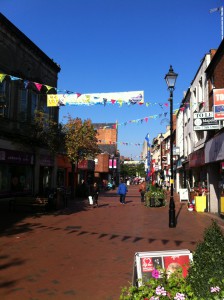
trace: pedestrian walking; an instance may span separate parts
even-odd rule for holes
[[[139,191],[141,195],[141,202],[144,202],[144,198],[146,190],[146,183],[144,179],[143,179],[142,183],[140,185]]]
[[[117,193],[120,197],[120,203],[125,204],[126,202],[125,203],[126,194],[128,191],[127,187],[122,178],[118,187]]]
[[[93,202],[93,207],[97,207],[99,206],[98,204],[99,188],[97,183],[95,181],[94,183],[90,188],[90,196],[92,196]]]

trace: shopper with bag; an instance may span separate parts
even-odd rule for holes
[[[95,181],[94,183],[90,188],[90,197],[92,197],[92,203],[93,207],[97,207],[99,206],[98,204],[99,188],[97,183]]]

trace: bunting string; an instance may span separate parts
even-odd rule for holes
[[[59,99],[55,106],[62,106],[66,105],[62,100],[62,98],[66,103],[65,99],[71,98],[75,98],[80,100],[71,102],[69,105],[86,105],[90,106],[93,105],[100,104],[104,106],[107,104],[117,104],[121,106],[125,103],[125,104],[132,105],[137,103],[140,105],[144,105],[147,107],[154,105],[159,105],[162,109],[170,107],[168,102],[161,103],[163,102],[148,102],[144,101],[143,96],[138,97],[139,95],[133,99],[128,99],[132,101],[127,101],[127,99],[110,99],[103,97],[103,95],[110,94],[120,94],[118,93],[109,93],[101,94],[103,93],[95,94],[83,94],[67,90],[68,89],[60,89],[44,84],[35,82],[25,79],[4,73],[0,73],[0,84],[8,77],[11,81],[15,81],[19,80],[23,82],[24,88],[28,89],[31,85],[35,87],[39,93],[47,94],[48,100],[55,97]],[[183,111],[191,106],[196,107],[200,104],[197,102],[191,103],[187,102],[185,103],[175,103],[174,105],[181,106],[177,110]],[[95,99],[92,102],[89,100],[92,96]],[[203,101],[199,103],[204,106],[205,102]],[[60,98],[61,102],[60,104]],[[130,92],[125,92],[128,93]]]

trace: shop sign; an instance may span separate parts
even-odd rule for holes
[[[54,166],[54,161],[53,157],[52,157],[48,155],[40,155],[39,159],[41,167],[42,166],[44,166],[49,167]]]
[[[94,170],[95,164],[95,162],[91,160],[83,160],[79,162],[78,165],[78,169],[83,170],[90,170],[88,171]]]
[[[221,134],[216,136],[207,142],[205,146],[205,163],[224,160],[224,133]]]
[[[173,147],[173,155],[180,155],[180,147]]]
[[[213,99],[214,115],[214,119],[219,120],[223,120],[224,118],[224,89],[213,89]]]
[[[204,130],[209,130],[220,129],[220,125],[218,120],[214,119],[214,113],[212,112],[202,112],[200,113],[194,113],[194,118],[193,122],[194,126],[193,128],[195,131]]]
[[[34,162],[34,158],[33,154],[17,151],[4,149],[0,149],[0,162],[10,163],[19,164],[28,164],[26,165],[33,164]]]
[[[203,166],[205,163],[205,152],[203,147],[202,149],[200,149],[194,152],[189,155],[189,166],[192,167],[196,167]]]

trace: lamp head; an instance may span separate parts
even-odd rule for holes
[[[178,74],[173,71],[172,65],[170,65],[170,67],[169,72],[165,75],[165,79],[169,90],[173,91],[175,88],[176,78],[177,80]]]
[[[159,137],[160,141],[162,142],[164,139],[164,137],[162,133],[161,133]]]

